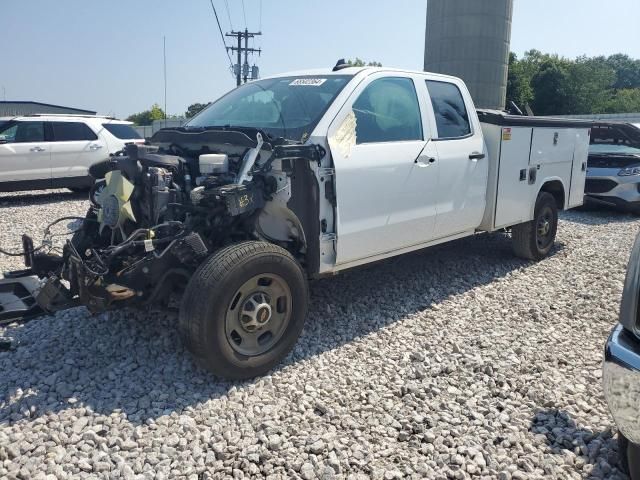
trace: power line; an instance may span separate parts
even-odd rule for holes
[[[218,15],[214,3],[213,5],[213,0],[209,0],[214,13],[219,30],[225,51],[226,54],[228,58],[231,69],[231,72],[233,76],[233,63],[227,47],[224,34],[222,30]]]
[[[248,28],[245,6],[244,0],[242,0],[243,15],[244,17],[245,29],[247,29]]]
[[[224,0],[225,2],[226,9],[230,26],[231,30],[233,30],[233,25],[231,19],[230,11],[229,7],[228,0]]]

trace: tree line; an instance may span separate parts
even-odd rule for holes
[[[165,119],[165,112],[157,103],[152,105],[150,109],[137,113],[133,114],[125,119],[132,122],[138,126],[146,126],[151,125],[156,120],[161,120]],[[196,103],[189,105],[183,117],[175,115],[167,115],[166,119],[191,118],[205,108],[210,105],[211,102],[207,103]]]
[[[512,100],[523,112],[528,104],[535,115],[541,115],[619,113],[631,113],[640,112],[640,61],[623,54],[592,57],[581,56],[575,59],[569,59],[553,54],[548,54],[535,50],[530,50],[520,59],[514,53],[510,53],[507,93],[507,106]]]

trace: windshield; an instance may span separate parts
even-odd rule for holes
[[[612,153],[613,154],[640,154],[640,147],[636,147],[625,145],[599,144],[592,144],[589,149],[589,153],[594,154]]]
[[[352,77],[344,75],[286,77],[262,80],[249,83],[237,88],[215,102],[188,122],[185,127],[200,127],[223,126],[252,127],[262,130],[274,138],[282,137],[303,142],[317,124],[332,102]]]
[[[589,154],[615,154],[619,155],[640,154],[640,130],[634,124],[612,124],[605,124],[597,125],[592,128],[590,145],[589,150]]]

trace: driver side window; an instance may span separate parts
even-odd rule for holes
[[[420,107],[414,84],[412,79],[400,77],[390,77],[376,80],[366,87],[355,102],[352,107],[356,117],[356,144],[383,142],[422,140],[423,136]]]

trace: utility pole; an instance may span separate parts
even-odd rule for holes
[[[166,53],[166,36],[163,36],[163,60],[164,82],[164,125],[166,129],[167,111],[167,76]]]
[[[230,50],[237,53],[237,64],[233,67],[236,75],[237,86],[240,86],[243,82],[247,83],[250,74],[249,70],[248,55],[256,53],[261,54],[261,49],[248,48],[248,39],[251,38],[262,35],[262,32],[249,32],[247,28],[245,31],[232,31],[231,33],[227,33],[226,36],[237,38],[237,47],[226,47]],[[242,55],[244,52],[244,65],[242,62]],[[244,38],[244,48],[242,45],[242,41]],[[254,76],[252,73],[252,79]]]
[[[242,44],[242,32],[236,32],[238,33],[237,38],[238,43],[237,52],[237,63],[235,66],[236,74],[237,86],[241,86],[241,66]],[[233,51],[233,48],[230,49]]]

